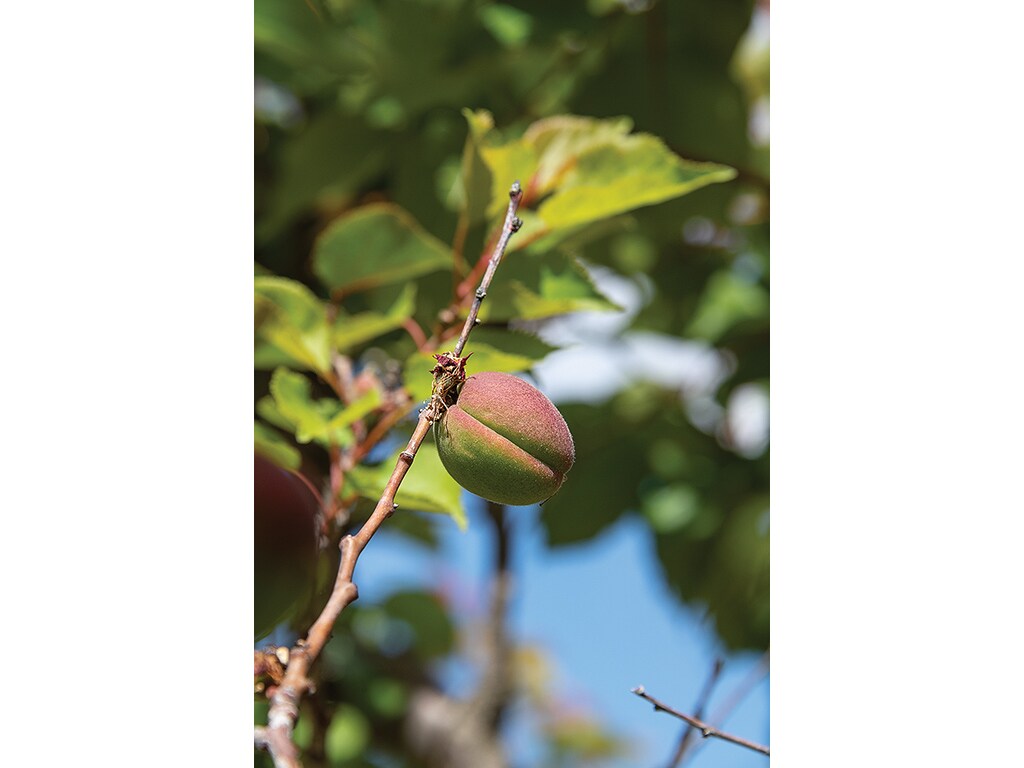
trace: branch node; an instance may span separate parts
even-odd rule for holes
[[[483,288],[478,288],[475,294],[475,298],[482,301],[486,297],[486,293]]]
[[[518,231],[522,227],[523,221],[518,217],[514,217],[511,222],[510,225],[511,232],[514,233]]]
[[[414,459],[414,455],[407,451],[403,450],[400,455],[400,458],[408,463],[412,463]]]
[[[521,186],[519,180],[515,180],[511,186],[509,194],[510,198],[514,198],[522,193]]]

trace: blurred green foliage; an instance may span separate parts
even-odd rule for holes
[[[577,443],[577,462],[563,490],[544,506],[542,517],[549,546],[562,547],[594,538],[625,514],[648,523],[665,580],[681,600],[706,612],[723,643],[734,650],[768,648],[768,450],[743,446],[729,426],[733,394],[744,385],[768,391],[769,194],[768,148],[751,121],[768,93],[768,47],[748,32],[754,10],[752,0],[513,2],[470,0],[255,0],[256,450],[329,489],[331,452],[350,450],[400,404],[422,402],[430,393],[432,353],[452,348],[446,332],[461,325],[467,307],[453,293],[487,249],[515,178],[524,184],[523,225],[493,283],[468,347],[473,370],[527,371],[553,349],[532,334],[546,319],[574,312],[616,310],[591,276],[590,266],[606,267],[641,286],[646,300],[628,329],[701,343],[721,361],[725,373],[708,392],[638,380],[603,402],[560,406]],[[379,606],[356,605],[345,611],[323,661],[326,695],[308,702],[306,762],[325,765],[417,765],[386,745],[400,743],[397,721],[413,689],[431,684],[430,661],[455,651],[454,629],[443,603],[434,595],[406,592]],[[405,420],[351,471],[336,496],[356,526],[378,496],[412,427]],[[401,509],[440,513],[466,524],[460,495],[427,442],[398,494]],[[587,722],[574,730],[570,721],[548,733],[553,765],[615,754],[618,747]],[[387,525],[430,546],[440,519],[397,514]],[[355,378],[354,391],[343,388],[339,358]],[[322,711],[324,700],[348,702]]]

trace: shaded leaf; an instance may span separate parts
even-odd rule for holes
[[[354,315],[339,314],[334,324],[333,339],[335,347],[341,352],[348,352],[366,342],[399,328],[414,314],[417,285],[409,282],[402,290],[392,307],[386,313],[374,312],[365,312]]]
[[[446,245],[424,231],[410,215],[400,208],[386,204],[375,204],[362,207],[337,219],[317,239],[313,252],[313,271],[323,284],[334,293],[349,293],[368,288],[407,280],[442,269],[451,269],[453,262],[451,251]]]
[[[392,594],[382,605],[390,615],[407,623],[413,630],[416,636],[416,641],[412,648],[417,654],[426,658],[434,658],[446,655],[453,650],[455,635],[454,628],[444,606],[436,595],[420,591],[405,591]]]
[[[720,271],[711,277],[693,318],[686,330],[687,335],[708,340],[713,342],[718,340],[733,326],[742,321],[759,319],[767,316],[769,303],[767,291],[761,286],[742,279],[730,271]]]
[[[509,256],[502,264],[500,278],[495,280],[481,309],[480,318],[487,322],[539,319],[577,311],[618,311],[620,307],[607,299],[597,289],[585,268],[576,258],[556,251],[542,256],[523,251]]]
[[[318,205],[334,208],[344,203],[368,181],[386,166],[387,152],[376,132],[358,118],[338,112],[330,112],[313,118],[305,128],[287,140],[283,147],[279,165],[279,178],[271,191],[266,210],[258,219],[255,231],[257,240],[264,241],[277,235],[300,214]]]

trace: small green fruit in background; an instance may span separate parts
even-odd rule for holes
[[[456,401],[433,426],[439,457],[447,471],[466,490],[494,502],[509,505],[526,505],[541,502],[551,497],[561,486],[575,459],[573,439],[563,417],[547,397],[531,385],[509,374],[486,372],[470,376],[464,383]]]
[[[317,521],[321,502],[312,487],[300,476],[278,466],[257,453],[255,457],[254,484],[254,548],[255,636],[257,640],[269,634],[278,623],[289,618],[309,601],[315,589],[317,554]]]

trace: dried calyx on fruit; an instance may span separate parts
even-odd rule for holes
[[[494,502],[510,505],[526,505],[541,502],[551,497],[561,486],[575,459],[573,440],[565,421],[557,409],[545,395],[525,381],[505,373],[483,372],[467,378],[453,403],[448,404],[434,424],[434,435],[441,461],[451,476],[468,491]]]

